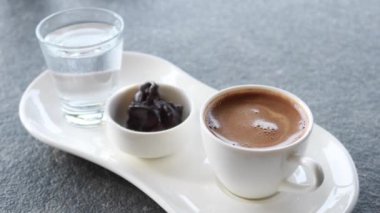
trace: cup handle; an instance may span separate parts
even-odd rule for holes
[[[316,190],[322,183],[324,179],[324,174],[322,168],[317,162],[312,159],[308,157],[297,156],[293,155],[287,160],[291,163],[293,163],[297,165],[301,165],[305,170],[306,174],[308,180],[312,180],[310,184],[300,184],[292,182],[288,180],[284,180],[281,184],[279,188],[279,191],[295,192],[308,192]]]

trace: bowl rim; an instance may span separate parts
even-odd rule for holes
[[[174,90],[179,93],[187,100],[189,109],[189,112],[185,119],[179,124],[173,127],[163,130],[148,132],[138,131],[129,129],[121,125],[117,122],[115,120],[111,115],[110,111],[111,105],[115,99],[121,96],[124,96],[131,90],[139,87],[143,84],[139,83],[135,83],[137,84],[132,84],[121,88],[114,93],[107,101],[105,109],[105,113],[106,121],[107,124],[111,124],[115,127],[119,129],[121,131],[130,134],[146,136],[149,135],[154,135],[167,134],[171,132],[175,131],[185,125],[190,119],[194,113],[193,101],[190,99],[188,94],[182,89],[176,86],[171,84],[162,83],[158,83],[156,84],[160,87],[164,87],[169,89]]]

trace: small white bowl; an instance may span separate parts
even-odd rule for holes
[[[192,102],[185,93],[184,91],[176,87],[164,84],[158,84],[160,96],[165,100],[183,106],[183,113],[182,122],[176,126],[162,131],[148,132],[137,131],[125,128],[125,124],[127,119],[127,112],[128,108],[140,86],[141,85],[134,85],[122,88],[110,97],[107,103],[105,111],[105,115],[107,122],[107,135],[110,141],[118,148],[122,151],[141,158],[158,158],[172,154],[179,150],[184,144],[183,138],[187,138],[189,121],[193,113],[193,109]]]

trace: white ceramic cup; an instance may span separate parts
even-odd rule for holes
[[[303,156],[313,125],[313,116],[308,106],[300,99],[294,95],[286,91],[274,87],[259,85],[242,85],[225,89],[210,97],[201,108],[200,118],[201,122],[201,131],[204,148],[208,159],[213,169],[216,176],[223,185],[232,193],[241,197],[251,199],[259,199],[271,196],[280,191],[305,192],[317,189],[323,181],[324,177],[322,170],[318,163],[308,157]],[[289,144],[279,145],[261,148],[249,148],[233,145],[224,141],[215,135],[208,129],[205,116],[207,108],[213,101],[226,95],[244,91],[258,91],[256,90],[269,91],[287,97],[299,106],[306,114],[308,121],[304,134],[297,140]],[[287,180],[292,174],[298,166],[302,166],[305,171],[309,184],[300,184]]]

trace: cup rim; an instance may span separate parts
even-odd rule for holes
[[[129,134],[141,135],[142,136],[167,134],[180,128],[188,122],[192,116],[194,112],[193,103],[192,101],[186,93],[182,89],[172,85],[161,83],[156,83],[161,87],[166,87],[172,90],[175,90],[181,94],[188,101],[189,105],[189,113],[185,119],[179,124],[175,126],[168,129],[150,132],[146,132],[133,130],[127,128],[121,125],[117,122],[114,119],[110,114],[111,103],[117,98],[124,95],[131,90],[135,88],[137,88],[142,85],[140,84],[134,84],[127,86],[121,88],[112,95],[107,101],[104,112],[107,119],[106,121],[107,123],[111,123],[112,125],[120,130]]]
[[[301,99],[297,96],[292,93],[282,89],[275,87],[266,85],[254,84],[247,84],[243,85],[238,85],[229,87],[221,90],[214,94],[205,101],[201,108],[200,114],[201,124],[201,128],[205,129],[208,135],[209,135],[221,144],[226,147],[231,148],[236,150],[252,152],[268,152],[285,150],[295,146],[303,142],[311,133],[314,123],[314,119],[311,111],[307,104]],[[290,98],[294,101],[301,106],[302,109],[305,113],[308,119],[309,123],[303,135],[295,141],[291,143],[285,145],[264,147],[252,147],[234,146],[230,144],[225,142],[210,131],[205,122],[205,111],[211,102],[222,95],[231,92],[242,90],[246,89],[258,89],[270,91],[282,94]]]
[[[47,16],[40,21],[36,27],[35,32],[36,36],[41,44],[52,46],[57,48],[66,49],[84,49],[99,46],[109,42],[119,36],[123,32],[124,28],[124,22],[122,17],[114,11],[102,8],[94,7],[78,7],[76,8],[72,8],[58,11],[51,14]],[[41,34],[40,30],[43,25],[47,21],[54,17],[61,15],[68,12],[75,11],[85,11],[83,10],[92,11],[99,11],[107,13],[113,16],[118,20],[120,21],[120,29],[118,29],[118,32],[114,34],[114,35],[107,39],[98,43],[90,45],[78,46],[73,47],[71,46],[60,45],[52,42],[46,41],[45,41],[43,36]]]

